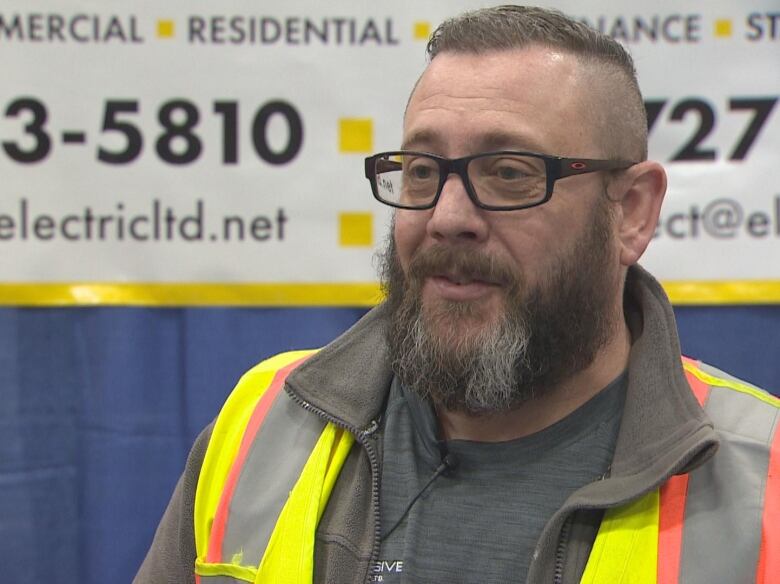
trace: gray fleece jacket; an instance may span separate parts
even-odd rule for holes
[[[670,304],[658,282],[638,266],[629,270],[626,288],[626,313],[634,340],[630,354],[626,402],[609,477],[586,486],[574,493],[548,521],[538,542],[529,569],[527,583],[574,584],[580,580],[604,510],[634,500],[665,482],[671,475],[689,472],[713,455],[719,444],[711,423],[691,393],[682,368],[675,322]],[[379,499],[383,437],[381,419],[392,377],[385,342],[386,312],[381,305],[367,314],[361,321],[295,370],[288,378],[285,390],[296,402],[306,404],[301,415],[323,415],[351,430],[357,439],[339,477],[317,531],[315,558],[315,583],[358,584],[368,583],[370,566],[378,551]],[[195,490],[211,430],[209,426],[198,437],[144,562],[134,580],[135,584],[192,583],[195,556],[193,513]]]

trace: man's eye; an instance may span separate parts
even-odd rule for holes
[[[432,167],[421,164],[417,164],[411,166],[408,171],[408,175],[413,179],[420,180],[427,180],[431,178],[434,174],[434,170]]]
[[[510,166],[503,166],[496,168],[494,172],[497,177],[506,180],[516,180],[524,178],[528,176],[522,169]]]

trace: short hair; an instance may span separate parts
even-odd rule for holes
[[[606,156],[639,161],[647,159],[647,117],[632,57],[623,46],[608,36],[556,10],[524,6],[505,5],[466,12],[447,20],[438,26],[429,40],[426,51],[429,61],[446,52],[480,54],[495,51],[520,49],[532,46],[544,46],[572,54],[589,69],[588,87],[595,89],[596,128],[603,138]]]

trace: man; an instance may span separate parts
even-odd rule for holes
[[[778,527],[770,522],[778,510],[777,399],[711,368],[681,358],[671,307],[657,281],[636,265],[653,235],[666,187],[664,168],[648,160],[645,115],[631,59],[617,43],[556,12],[533,8],[499,7],[466,14],[441,24],[428,44],[430,63],[412,92],[405,115],[402,150],[368,157],[365,168],[376,199],[397,208],[382,273],[388,299],[349,331],[315,355],[301,352],[277,356],[246,374],[214,423],[199,437],[136,582],[199,582],[464,582],[768,582],[780,572]]]

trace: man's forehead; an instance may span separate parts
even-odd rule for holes
[[[581,67],[576,56],[551,48],[534,45],[521,49],[503,50],[476,54],[472,53],[452,52],[441,53],[430,63],[414,87],[406,111],[443,107],[472,111],[488,110],[514,112],[518,110],[520,100],[526,104],[535,98],[542,101],[556,101],[577,99],[583,89]]]
[[[557,133],[552,126],[569,123],[579,115],[582,104],[579,65],[575,56],[548,47],[532,46],[526,48],[479,53],[441,53],[431,63],[418,82],[410,99],[404,121],[404,148],[424,147],[441,149],[437,143],[470,127],[469,151],[508,148],[544,152],[561,141],[554,139],[550,142],[544,134]]]
[[[422,88],[414,102],[414,111],[419,112],[444,108],[455,111],[482,112],[488,112],[501,111],[511,113],[516,113],[522,109],[515,98],[506,95],[505,87],[501,85],[481,85],[478,93],[469,93],[469,88],[453,82],[447,88],[432,90],[428,87]]]

